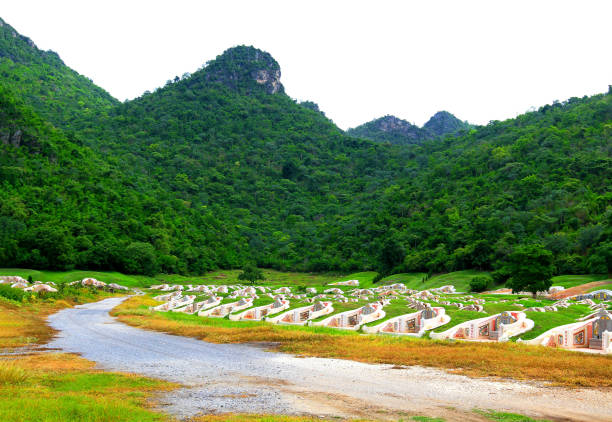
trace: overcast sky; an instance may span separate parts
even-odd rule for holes
[[[242,44],[251,45],[270,52],[281,65],[283,83],[287,94],[300,100],[312,100],[344,130],[385,114],[392,114],[422,126],[435,111],[448,110],[461,119],[480,124],[493,120],[508,118],[555,100],[604,92],[612,81],[612,1],[534,1],[457,1],[359,1],[355,0],[259,1],[153,1],[19,0],[2,2],[0,16],[21,33],[32,38],[39,48],[57,51],[66,64],[86,76],[121,100],[130,99],[164,84],[167,79],[193,71],[231,46]]]

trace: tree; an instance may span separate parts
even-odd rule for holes
[[[505,270],[510,276],[507,283],[507,287],[511,287],[513,292],[528,291],[532,293],[535,298],[538,291],[547,291],[550,287],[552,283],[551,278],[554,272],[553,257],[552,253],[539,244],[532,244],[517,247],[514,252],[509,255]]]
[[[384,243],[380,252],[379,261],[381,269],[380,274],[386,275],[390,273],[393,269],[393,268],[402,263],[406,254],[405,250],[401,243],[394,239],[388,238]]]
[[[258,280],[264,280],[265,278],[262,271],[256,267],[252,265],[246,265],[243,269],[242,273],[238,275],[238,280],[244,280],[249,281],[252,285]]]
[[[482,292],[488,289],[490,285],[492,280],[490,278],[486,277],[479,276],[471,279],[469,284],[470,286],[470,291],[473,292]]]
[[[123,256],[123,264],[125,272],[132,274],[143,274],[153,276],[157,271],[157,263],[154,249],[151,244],[142,242],[133,242],[126,247]]]

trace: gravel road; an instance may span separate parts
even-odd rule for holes
[[[161,409],[181,417],[188,417],[200,413],[228,412],[302,414],[345,417],[350,416],[390,419],[403,415],[421,414],[455,420],[481,420],[472,412],[474,408],[489,409],[564,420],[612,421],[612,390],[572,390],[535,383],[470,378],[430,368],[414,367],[398,369],[390,365],[375,365],[334,359],[300,358],[285,354],[269,352],[250,345],[208,343],[194,339],[142,330],[117,322],[107,313],[121,302],[123,298],[113,298],[94,303],[63,310],[49,317],[49,324],[60,333],[47,347],[77,353],[97,363],[102,369],[135,373],[182,383],[186,387],[162,396],[158,399]]]

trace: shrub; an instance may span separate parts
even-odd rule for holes
[[[10,287],[10,285],[6,284],[0,284],[0,296],[4,297],[8,299],[21,302],[27,299],[31,294],[20,289]]]
[[[470,286],[470,290],[473,292],[482,292],[486,290],[490,287],[491,283],[492,280],[490,278],[486,277],[478,276],[480,277],[476,277],[472,278],[469,284]]]

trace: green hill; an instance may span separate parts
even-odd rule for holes
[[[120,103],[101,88],[97,86],[89,79],[66,66],[57,54],[52,51],[42,51],[28,38],[18,33],[8,24],[0,18],[0,84],[10,87],[13,92],[33,108],[40,116],[53,123],[68,127],[79,117],[91,118]]]
[[[0,49],[0,98],[6,106],[0,114],[0,170],[3,176],[0,186],[0,266],[66,270],[74,267],[132,273],[201,273],[219,268],[237,268],[252,260],[259,266],[283,270],[320,271],[448,272],[468,269],[495,270],[516,245],[539,242],[552,252],[559,273],[606,273],[611,268],[611,175],[612,97],[610,93],[552,104],[519,117],[473,129],[462,135],[413,145],[389,145],[347,136],[309,102],[298,104],[287,95],[280,81],[280,66],[269,54],[248,46],[233,47],[195,73],[122,104],[64,65],[56,55],[38,50],[25,37],[11,35],[12,28],[4,24]]]

